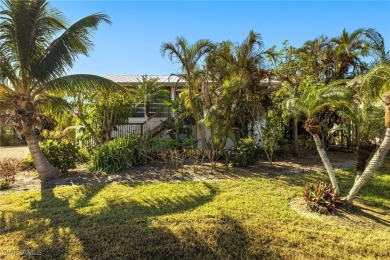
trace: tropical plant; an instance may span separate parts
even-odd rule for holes
[[[131,93],[134,95],[136,102],[144,104],[144,112],[145,118],[150,117],[150,111],[151,103],[159,102],[161,103],[169,98],[169,91],[163,88],[158,82],[158,78],[149,77],[146,75],[142,75],[141,80],[139,80],[139,83],[135,88],[131,89]]]
[[[115,93],[115,95],[111,95],[105,91],[99,91],[94,95],[89,97],[90,102],[87,107],[87,111],[89,112],[88,121],[94,129],[94,132],[98,135],[99,143],[103,143],[107,141],[111,140],[111,135],[116,126],[127,122],[129,115],[134,111],[134,107],[132,101],[130,97],[127,93]]]
[[[38,143],[44,155],[51,164],[59,169],[63,172],[67,172],[70,169],[76,168],[76,163],[80,157],[79,151],[79,147],[69,142],[65,142],[50,140],[46,140],[46,141]]]
[[[274,111],[270,111],[264,123],[261,128],[261,141],[260,146],[264,151],[269,162],[272,166],[274,152],[279,148],[280,141],[283,139],[283,128],[281,119]]]
[[[333,168],[325,151],[319,135],[321,131],[321,123],[318,116],[319,113],[324,111],[339,103],[345,98],[345,91],[338,83],[327,85],[320,83],[311,83],[307,81],[299,87],[300,94],[299,97],[293,97],[287,101],[287,107],[289,103],[294,103],[294,105],[301,113],[307,117],[305,124],[305,130],[311,134],[316,145],[317,150],[326,169],[331,181],[333,188],[339,193],[339,189]],[[340,101],[337,104],[336,101]]]
[[[65,76],[67,69],[72,68],[78,55],[88,55],[93,45],[91,39],[92,33],[101,22],[110,23],[109,16],[99,13],[88,16],[67,27],[63,15],[45,0],[33,0],[21,1],[3,0],[4,9],[0,13],[0,98],[1,120],[6,124],[10,124],[25,137],[37,170],[41,179],[46,179],[58,176],[60,172],[57,168],[50,164],[44,156],[38,145],[38,138],[41,122],[44,117],[43,108],[48,106],[59,108],[64,100],[55,96],[55,92],[60,91],[74,92],[81,89],[88,90],[99,88],[104,89],[119,88],[116,84],[106,79],[92,75],[73,75]]]
[[[324,214],[329,214],[336,215],[339,211],[337,207],[344,204],[342,200],[337,196],[337,191],[332,186],[327,183],[323,182],[316,182],[314,183],[309,183],[305,184],[304,189],[304,196],[307,206],[313,211]]]
[[[90,168],[93,171],[99,171],[103,172],[110,173],[118,171],[130,169],[139,164],[146,163],[147,157],[145,151],[144,143],[141,137],[137,135],[132,135],[130,136],[117,138],[101,145],[97,148],[93,156],[92,156]]]
[[[256,162],[259,156],[260,152],[260,147],[252,136],[250,136],[246,138],[242,138],[238,140],[236,145],[232,150],[232,160],[233,164],[240,167],[244,167],[252,165]]]
[[[338,107],[337,113],[343,118],[347,119],[351,122],[349,128],[354,131],[355,141],[357,145],[357,160],[356,169],[357,177],[359,177],[365,168],[367,159],[368,159],[375,148],[375,144],[371,141],[379,134],[380,134],[385,127],[380,123],[383,121],[384,111],[382,107],[380,107],[372,100],[365,97],[364,92],[360,85],[361,80],[358,77],[357,79],[350,81],[347,85],[346,93],[350,102],[343,102]],[[340,128],[348,128],[348,126],[345,122],[344,125],[339,125]]]
[[[347,196],[346,199],[348,203],[352,203],[356,196],[360,190],[369,180],[373,175],[378,168],[382,165],[385,157],[390,148],[390,96],[389,92],[390,88],[390,65],[385,63],[384,64],[380,64],[371,69],[367,74],[362,77],[362,82],[361,87],[365,90],[364,92],[368,99],[384,98],[383,100],[385,111],[385,123],[386,131],[383,139],[379,147],[363,172],[360,177],[356,179],[354,184]]]
[[[332,63],[333,67],[333,73],[332,80],[338,80],[348,78],[353,78],[356,76],[361,74],[367,70],[367,64],[360,58],[367,56],[370,50],[370,46],[369,41],[366,36],[369,30],[372,31],[376,31],[373,29],[359,28],[350,33],[349,33],[344,29],[340,35],[331,39],[330,42],[334,44],[333,48],[334,48]]]
[[[203,118],[204,112],[202,102],[199,102],[199,89],[207,85],[202,85],[202,80],[204,73],[201,68],[200,65],[205,54],[209,53],[214,48],[214,44],[210,40],[204,39],[199,40],[190,45],[184,37],[177,37],[175,43],[163,43],[161,47],[161,54],[164,56],[167,52],[168,58],[172,61],[177,60],[181,66],[181,73],[176,75],[181,79],[185,80],[185,90],[181,96],[186,100],[187,106],[191,111],[193,116],[199,127],[201,140],[203,147],[207,147],[206,135],[204,127],[202,124],[198,124]],[[203,91],[203,93],[207,93],[207,91]],[[203,83],[205,83],[204,79]]]

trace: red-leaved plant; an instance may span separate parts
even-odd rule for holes
[[[323,214],[329,214],[336,215],[340,211],[336,208],[344,203],[338,196],[331,184],[320,181],[318,182],[305,184],[304,189],[304,195],[307,206],[313,211]]]

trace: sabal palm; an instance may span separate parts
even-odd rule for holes
[[[66,70],[72,67],[78,55],[82,54],[87,55],[92,46],[91,34],[101,22],[110,23],[108,16],[101,14],[93,14],[80,20],[69,27],[65,25],[64,18],[59,11],[51,7],[47,1],[43,0],[16,1],[3,0],[5,9],[0,12],[0,89],[1,121],[7,124],[11,124],[16,129],[25,137],[38,173],[42,179],[51,178],[60,174],[58,169],[53,166],[45,159],[38,145],[39,128],[40,120],[44,115],[41,108],[47,105],[54,107],[66,103],[53,95],[56,91],[76,91],[80,89],[90,89],[98,86],[105,89],[109,89],[118,85],[101,77],[90,75],[75,75],[65,76]]]
[[[133,89],[131,91],[135,98],[137,102],[142,102],[144,105],[144,110],[145,118],[148,118],[150,115],[150,109],[151,103],[156,102],[160,102],[166,99],[169,95],[169,91],[161,87],[158,82],[158,78],[151,78],[146,75],[143,75],[137,86]]]
[[[383,100],[385,111],[385,124],[386,130],[385,135],[382,142],[362,174],[361,177],[356,180],[353,186],[348,194],[346,199],[350,203],[353,201],[360,190],[368,181],[372,177],[375,172],[383,163],[385,157],[390,148],[390,76],[390,65],[385,63],[376,66],[363,76],[362,81],[361,87],[363,88],[367,98],[373,100],[376,98],[383,98]]]

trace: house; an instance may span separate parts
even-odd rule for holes
[[[111,135],[114,138],[124,136],[128,134],[143,134],[147,132],[152,133],[152,135],[159,133],[161,122],[173,117],[172,111],[163,104],[161,103],[152,103],[150,111],[151,116],[148,118],[144,118],[144,108],[143,104],[139,104],[136,108],[136,111],[128,118],[128,122],[126,124],[118,125]],[[158,78],[157,83],[164,88],[169,91],[171,99],[174,100],[185,84],[185,81],[176,76],[164,75],[148,75],[148,78]],[[139,84],[142,82],[142,75],[109,75],[104,78],[109,79],[124,87],[130,88]]]
[[[163,104],[152,104],[151,113],[152,115],[147,120],[144,116],[144,110],[143,105],[138,106],[135,113],[128,119],[128,123],[117,126],[117,130],[112,132],[112,137],[117,137],[124,136],[128,134],[143,134],[147,132],[154,134],[161,133],[161,122],[174,117],[173,113],[163,106]],[[147,76],[151,78],[157,78],[160,85],[170,91],[170,96],[173,101],[176,98],[184,86],[186,82],[177,76],[169,75],[161,75]],[[124,87],[130,87],[139,84],[142,80],[142,75],[110,75],[105,77]],[[281,82],[274,80],[265,80],[261,82],[265,86],[269,86],[270,89],[281,86]],[[226,149],[234,145],[234,140],[228,140]],[[194,134],[198,140],[199,138],[197,128],[194,127]],[[257,127],[254,134],[260,136],[259,127]],[[261,122],[257,123],[261,125]]]

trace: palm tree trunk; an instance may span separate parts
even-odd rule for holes
[[[293,118],[293,138],[294,154],[296,156],[298,156],[298,148],[299,150],[298,145],[298,121],[294,116]]]
[[[381,144],[376,152],[365,169],[360,178],[357,179],[347,196],[346,199],[348,203],[352,203],[352,202],[355,198],[357,194],[360,190],[362,186],[364,186],[373,175],[378,168],[382,166],[383,163],[386,155],[390,148],[390,128],[387,128],[386,131],[385,136]]]
[[[324,149],[323,149],[321,140],[320,139],[318,134],[314,134],[312,135],[318,152],[324,165],[329,176],[333,187],[336,191],[337,193],[339,192],[339,188],[337,182],[332,165],[331,164]]]
[[[145,115],[144,113],[146,119],[149,118],[150,114],[150,101],[146,100],[144,102]]]
[[[61,174],[60,170],[49,163],[43,154],[38,144],[38,139],[36,135],[32,134],[26,134],[26,141],[34,163],[35,167],[38,172],[39,176],[40,179],[45,180],[54,178],[60,176]]]
[[[355,182],[360,177],[364,170],[366,166],[366,163],[371,154],[375,147],[375,144],[368,140],[363,140],[358,143],[357,151],[357,155],[356,172],[356,178]]]

